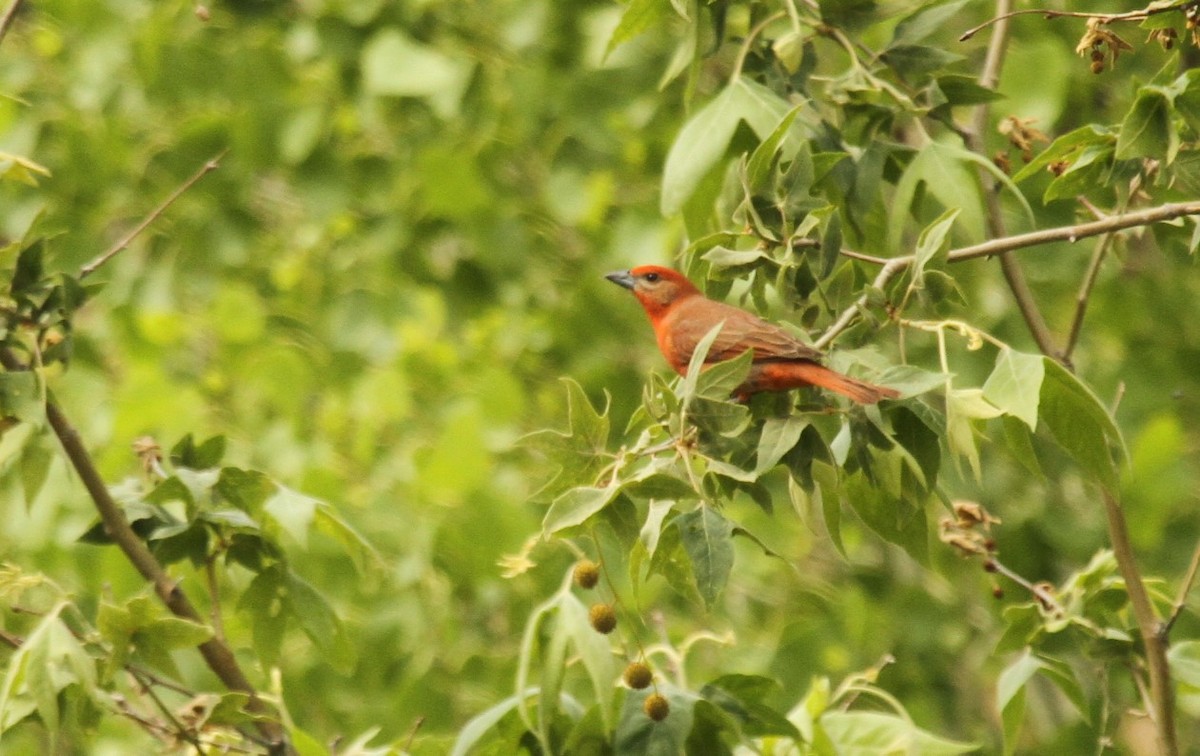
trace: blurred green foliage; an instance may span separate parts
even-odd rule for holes
[[[680,1],[231,0],[210,6],[137,0],[29,1],[0,46],[0,260],[31,312],[59,291],[39,327],[70,339],[35,381],[4,372],[4,415],[21,420],[0,438],[4,632],[25,638],[25,656],[4,649],[3,746],[14,751],[127,752],[153,737],[86,690],[122,678],[119,650],[96,672],[95,644],[136,638],[137,660],[196,689],[225,693],[189,649],[210,631],[166,615],[115,548],[95,545],[94,510],[28,401],[45,387],[59,401],[183,588],[210,612],[206,550],[238,544],[218,572],[225,633],[258,689],[281,694],[306,754],[332,741],[385,743],[440,754],[471,735],[494,754],[534,747],[534,731],[564,752],[697,748],[720,739],[800,737],[822,749],[872,732],[949,754],[959,741],[1029,753],[1094,751],[1102,737],[1148,743],[1125,710],[1139,699],[1127,675],[1097,659],[1137,659],[1132,637],[1097,637],[1096,628],[1133,627],[1112,572],[1098,481],[1120,489],[1138,558],[1168,606],[1195,548],[1200,347],[1192,220],[1124,235],[1102,265],[1073,362],[1082,383],[1039,356],[994,262],[945,263],[945,249],[983,239],[993,183],[1011,232],[1076,223],[1082,194],[1105,213],[1197,196],[1194,53],[1182,23],[1172,51],[1143,43],[1137,28],[1113,27],[1136,45],[1097,77],[1075,53],[1084,22],[1018,17],[996,95],[975,83],[988,37],[954,41],[992,11],[987,3]],[[638,307],[600,275],[641,262],[677,262],[710,292],[818,333],[867,288],[877,268],[836,255],[843,247],[881,256],[918,252],[918,274],[871,296],[866,318],[840,338],[832,362],[905,387],[907,398],[882,416],[848,413],[809,394],[733,408],[717,376],[670,385]],[[1006,566],[1077,599],[1060,627],[1039,626],[1031,596],[995,578],[933,537],[947,499],[978,500],[1003,521],[991,531]],[[718,442],[697,465],[703,493],[723,506],[670,512],[652,502],[696,499],[682,468],[653,456],[608,490],[594,477],[642,432],[687,431],[678,411],[695,403],[692,421]],[[1019,251],[1037,301],[1063,343],[1094,241]],[[614,671],[645,646],[686,673],[661,685],[678,717],[657,730],[640,714],[643,694],[616,690]],[[610,640],[592,633],[578,592],[563,578],[581,551],[604,561],[625,606]],[[1173,629],[1183,734],[1200,738],[1195,612],[1188,609]],[[107,250],[203,164],[220,163],[80,289],[62,279]],[[902,330],[888,320],[884,299],[926,323],[958,319],[1011,347],[975,349],[968,329]],[[59,678],[83,681],[16,698],[18,660],[52,659]],[[1056,140],[1022,171],[1021,147],[994,127],[1013,115]],[[178,452],[162,480],[148,479],[130,445],[145,435]],[[973,107],[992,103],[981,155],[958,137]],[[556,465],[516,442],[528,433],[579,463],[555,481]],[[885,457],[890,444],[896,497],[848,452]],[[212,723],[243,725],[239,697],[227,695],[204,710]],[[519,683],[534,674],[559,686],[536,707]],[[21,279],[20,251],[37,238],[42,269]],[[902,710],[849,706],[860,697],[902,702]],[[954,380],[943,392],[939,337]],[[800,14],[837,31],[791,25]],[[1013,177],[990,166],[1004,152]]]

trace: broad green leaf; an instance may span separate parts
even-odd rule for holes
[[[606,730],[611,730],[615,725],[615,697],[616,689],[613,684],[618,675],[612,647],[608,638],[594,630],[590,623],[588,610],[571,592],[563,592],[559,607],[559,620],[566,628],[575,652],[585,669],[592,684],[595,700],[599,702],[602,717]]]
[[[947,392],[946,407],[947,443],[952,453],[967,459],[976,479],[982,478],[978,448],[972,421],[978,419],[989,419],[1001,415],[1001,411],[985,399],[981,389],[952,389]]]
[[[581,386],[571,379],[563,379],[567,392],[568,430],[564,432],[549,430],[536,431],[523,437],[520,443],[531,450],[545,456],[551,467],[558,466],[558,472],[532,496],[536,500],[543,501],[576,486],[593,483],[598,473],[608,462],[610,458],[605,451],[609,433],[608,408],[598,412],[589,401]]]
[[[638,476],[625,482],[621,487],[621,491],[629,496],[640,498],[677,500],[695,498],[699,496],[690,483],[674,475],[662,473],[654,473],[644,477]]]
[[[39,424],[44,414],[37,376],[33,371],[0,371],[0,416],[15,418],[23,422]]]
[[[1001,672],[997,682],[997,704],[1003,724],[1004,734],[1004,753],[1009,754],[1014,752],[1021,723],[1024,717],[1027,682],[1043,667],[1042,662],[1027,649],[1024,653]]]
[[[1172,644],[1168,654],[1172,677],[1175,681],[1194,688],[1200,689],[1200,641],[1192,640],[1186,640]]]
[[[698,342],[690,360],[681,388],[680,397],[684,407],[688,406],[695,395],[700,374],[704,367],[711,346],[724,326],[724,320],[711,328]]]
[[[449,55],[429,46],[416,42],[396,28],[384,28],[367,41],[362,50],[360,62],[364,88],[367,93],[382,96],[407,96],[425,98],[436,113],[443,118],[451,118],[457,114],[461,99],[470,81],[475,64],[465,57]]]
[[[760,139],[767,139],[791,109],[789,103],[771,90],[742,76],[730,84],[710,102],[695,113],[683,127],[668,153],[663,170],[661,210],[664,215],[673,215],[679,211],[703,179],[725,153],[739,123],[744,121]]]
[[[464,756],[476,752],[476,746],[481,742],[485,735],[507,715],[518,708],[523,701],[541,695],[538,687],[522,688],[521,694],[503,699],[472,718],[460,729],[450,752],[450,756]],[[327,753],[326,749],[322,747],[320,753]]]
[[[1118,430],[1107,410],[1095,395],[1074,376],[1056,362],[1044,358],[1045,371],[1040,398],[1040,418],[1057,441],[1087,473],[1093,476],[1111,492],[1116,492],[1118,483],[1117,467],[1112,454],[1113,445],[1124,452],[1124,443]]]
[[[307,549],[309,531],[313,524],[317,508],[322,502],[279,484],[275,493],[263,505],[264,512],[285,532],[303,548]]]
[[[605,57],[620,45],[649,29],[670,13],[670,0],[630,0],[623,11],[620,21],[610,37],[605,50]]]
[[[614,752],[621,754],[645,754],[649,756],[671,756],[684,753],[684,746],[693,727],[694,716],[693,709],[698,698],[693,694],[670,685],[658,685],[658,693],[666,697],[670,706],[669,715],[660,722],[653,721],[644,714],[643,707],[645,699],[654,689],[627,692],[614,739]]]
[[[871,754],[920,754],[924,756],[950,756],[978,751],[977,745],[941,738],[917,727],[911,720],[893,714],[869,711],[846,711],[830,710],[821,715],[819,722],[821,728],[832,742],[836,753],[848,756],[867,756]]]
[[[352,669],[356,655],[355,647],[348,636],[340,618],[322,595],[310,584],[289,571],[286,577],[286,599],[289,610],[297,619],[304,632],[321,651],[322,658],[339,671],[345,673]]]
[[[542,526],[544,534],[549,535],[569,527],[580,525],[602,509],[616,496],[620,489],[619,485],[609,485],[604,487],[582,486],[569,490],[556,498],[545,515]]]
[[[775,466],[784,455],[796,446],[805,427],[809,425],[809,421],[798,415],[790,415],[780,418],[769,418],[765,421],[759,438],[755,470],[755,476],[761,475]]]
[[[955,18],[966,4],[966,0],[954,0],[950,2],[920,5],[918,10],[904,18],[897,24],[889,48],[920,43],[932,35],[944,29],[947,22]]]
[[[746,167],[746,178],[752,190],[761,191],[767,188],[777,154],[783,161],[789,157],[789,151],[785,148],[781,154],[780,149],[789,133],[798,114],[805,105],[799,105],[794,107],[783,117],[775,128],[759,145],[751,154]],[[806,143],[800,143],[802,150]]]
[[[926,193],[935,198],[946,209],[957,208],[963,229],[968,237],[977,240],[982,239],[984,234],[983,211],[977,176],[969,166],[966,150],[933,141],[917,153],[896,185],[888,227],[888,248],[901,249],[906,222],[922,184]]]
[[[953,374],[934,373],[912,365],[892,365],[878,375],[877,382],[898,390],[905,398],[925,393],[932,390],[944,387],[948,379],[953,377]]]
[[[924,229],[919,236],[914,254],[914,261],[910,268],[912,282],[911,289],[920,289],[924,287],[924,274],[927,266],[938,256],[944,258],[948,248],[948,237],[955,220],[961,211],[957,208],[952,208],[947,210]]]
[[[982,388],[984,398],[994,406],[1026,423],[1031,430],[1036,429],[1041,387],[1044,375],[1044,358],[1040,355],[1020,353],[1006,347],[998,353],[995,367]]]
[[[46,482],[51,464],[55,457],[54,451],[47,447],[43,436],[36,435],[26,443],[21,453],[19,464],[22,489],[27,507],[30,507]]]
[[[703,504],[696,509],[675,519],[675,524],[679,530],[682,544],[689,557],[697,587],[707,606],[711,607],[727,582],[732,569],[734,556],[732,542],[733,524],[709,505]]]
[[[1148,157],[1161,159],[1166,157],[1172,138],[1178,138],[1173,133],[1170,121],[1171,103],[1158,87],[1143,87],[1122,123],[1116,145],[1116,157],[1120,159],[1141,158]]]
[[[1057,138],[1033,160],[1021,168],[1013,177],[1013,182],[1020,182],[1033,175],[1045,170],[1053,161],[1070,160],[1088,146],[1112,146],[1117,139],[1114,133],[1100,126],[1090,124],[1074,130]]]

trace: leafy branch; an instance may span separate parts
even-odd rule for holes
[[[997,255],[1005,252],[1064,241],[1073,243],[1081,239],[1200,214],[1200,201],[1178,203],[1170,203],[1147,209],[1108,217],[1094,221],[1018,234],[950,250],[946,257],[946,262],[959,262]],[[898,274],[917,261],[915,255],[884,258],[844,250],[844,256],[881,266],[869,289],[880,290]],[[814,343],[817,348],[826,347],[856,321],[871,300],[868,292],[860,296],[852,305],[845,309]]]
[[[1181,3],[1176,5],[1164,6],[1154,4],[1141,9],[1118,13],[1106,13],[1079,11],[1062,11],[1047,9],[1025,9],[1003,12],[963,33],[957,40],[967,41],[980,31],[992,25],[1004,22],[1014,17],[1025,15],[1039,15],[1048,20],[1059,18],[1079,18],[1093,20],[1101,24],[1108,24],[1116,22],[1124,22],[1143,21],[1152,16],[1163,13],[1176,12],[1189,13],[1188,9],[1192,3]]]

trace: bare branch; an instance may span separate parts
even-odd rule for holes
[[[206,175],[219,167],[219,162],[227,152],[226,150],[211,158],[204,163],[199,170],[186,180],[167,197],[162,203],[127,234],[106,251],[82,267],[80,271],[80,279],[85,278],[97,270],[122,251],[128,247],[131,242],[155,221],[185,192]]]
[[[1167,6],[1169,7],[1149,8],[1149,7],[1122,13],[1105,13],[1066,11],[1059,11],[1044,9],[1023,9],[1004,13],[968,30],[959,37],[959,41],[967,41],[980,31],[991,25],[1000,23],[1017,16],[1034,14],[1042,16],[1048,20],[1064,17],[1090,19],[1097,19],[1103,24],[1126,21],[1141,21],[1156,14],[1174,11],[1182,11],[1184,6]]]
[[[1106,489],[1102,489],[1111,542],[1143,643],[1150,680],[1150,714],[1156,725],[1159,753],[1169,756],[1177,756],[1179,751],[1174,720],[1174,696],[1167,657],[1167,644],[1162,624],[1150,599],[1135,559],[1122,507],[1113,494]]]

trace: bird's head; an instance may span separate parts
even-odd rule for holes
[[[653,317],[663,313],[675,302],[681,298],[699,293],[698,289],[684,276],[676,270],[656,265],[645,265],[635,267],[627,271],[613,272],[604,277],[618,285],[631,290],[649,314]]]

